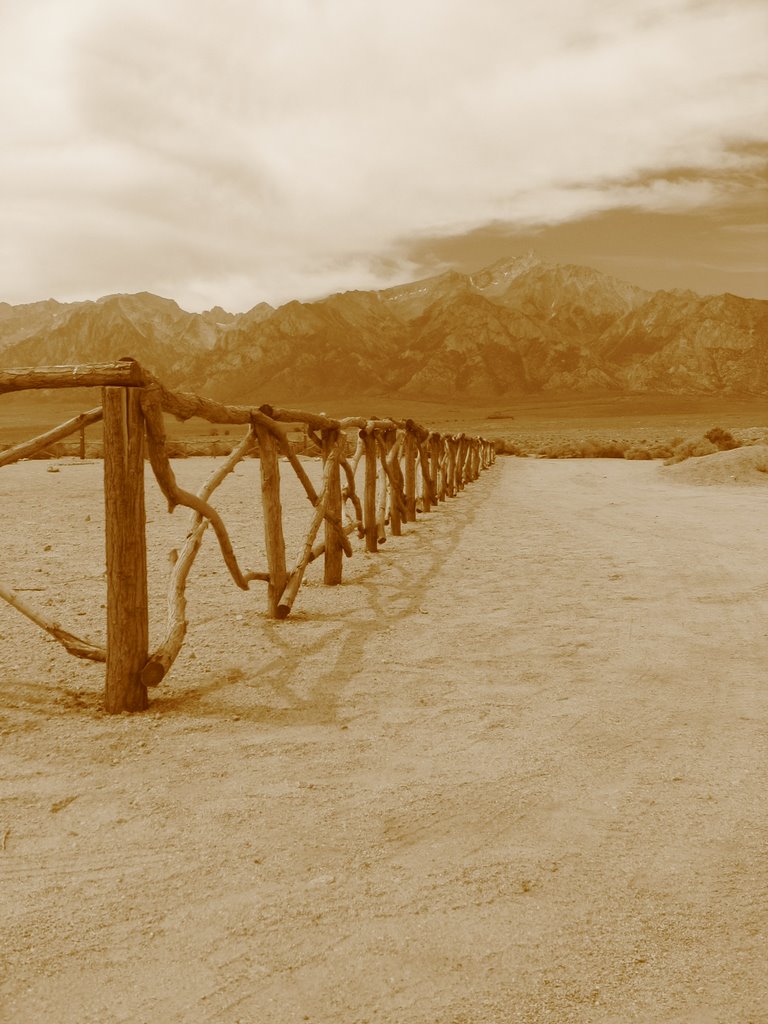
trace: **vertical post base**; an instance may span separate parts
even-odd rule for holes
[[[144,426],[140,405],[139,388],[106,387],[102,391],[104,418],[104,478],[107,590],[107,648],[105,694],[105,709],[109,714],[147,710],[148,702],[147,689],[139,677],[148,659],[148,620],[146,522],[144,498]]]

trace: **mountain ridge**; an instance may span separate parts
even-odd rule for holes
[[[308,303],[293,299],[276,308],[262,301],[240,315],[216,306],[203,313],[188,313],[173,300],[145,292],[110,295],[82,302],[60,303],[53,299],[16,306],[0,302],[0,366],[47,365],[110,360],[130,353],[170,385],[197,390],[228,401],[277,401],[372,394],[436,401],[493,400],[547,392],[591,391],[749,396],[768,395],[768,301],[724,294],[702,296],[688,290],[649,291],[582,265],[549,263],[530,253],[502,259],[469,275],[451,271],[379,290],[338,292]]]

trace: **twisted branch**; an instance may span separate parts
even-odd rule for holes
[[[254,578],[253,574],[242,574],[225,526],[218,512],[203,499],[179,487],[166,452],[166,437],[159,391],[155,385],[143,389],[141,396],[141,405],[147,428],[147,444],[150,463],[161,490],[168,502],[169,511],[173,512],[178,505],[183,505],[197,512],[210,523],[216,534],[224,561],[236,585],[243,590],[249,589],[249,580]]]
[[[0,584],[0,597],[44,630],[62,645],[72,655],[88,660],[106,662],[106,650],[88,639],[81,638],[65,630],[57,623],[46,618],[40,613],[32,608],[12,591],[7,590]]]
[[[145,686],[157,686],[165,676],[180,652],[187,630],[185,587],[190,570],[201,545],[208,522],[198,511],[194,511],[190,521],[191,525],[184,544],[171,573],[167,603],[167,624],[165,637],[147,661],[141,673],[141,680]],[[240,443],[203,486],[196,497],[206,502],[215,490],[253,448],[255,443],[254,433],[250,429]],[[259,579],[268,581],[269,573],[247,573],[246,580]]]

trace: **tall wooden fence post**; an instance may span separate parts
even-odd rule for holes
[[[105,710],[111,714],[146,710],[148,706],[147,688],[141,681],[140,674],[148,659],[148,619],[146,522],[144,498],[144,423],[140,406],[139,388],[105,387],[102,391],[104,422],[104,479],[107,592],[107,646],[105,696]]]
[[[366,428],[361,432],[364,448],[365,467],[364,488],[364,500],[363,505],[366,548],[368,552],[375,553],[378,549],[378,534],[376,492],[377,476],[378,472],[376,439],[372,429]]]
[[[388,487],[389,481],[385,462],[386,456],[382,434],[374,435],[377,457],[377,538],[378,544],[386,544],[387,536],[386,526],[389,521],[388,514]]]
[[[433,502],[433,489],[431,475],[431,470],[428,452],[425,442],[419,439],[418,444],[419,463],[421,472],[422,498],[422,508],[425,513],[430,513]]]
[[[337,530],[326,520],[324,526],[325,549],[324,554],[324,584],[329,585],[339,585],[342,580],[343,551]],[[328,490],[326,505],[327,513],[341,521],[342,503],[339,460],[336,459],[331,469],[327,482]],[[322,430],[322,451],[323,463],[327,462],[335,446],[343,441],[338,430]]]
[[[433,496],[436,503],[445,500],[445,491],[440,463],[441,449],[442,444],[440,434],[434,431],[430,432],[428,440],[431,472],[431,476],[433,485]]]
[[[456,442],[455,437],[450,435],[446,437],[445,478],[445,489],[447,498],[456,496]]]
[[[405,472],[405,511],[404,522],[416,522],[416,469],[417,447],[416,439],[412,431],[406,427],[404,446]]]
[[[463,433],[458,436],[458,451],[456,463],[457,470],[456,487],[457,491],[462,491],[467,481],[466,474],[466,464],[468,452],[468,444],[466,436]]]
[[[386,432],[384,438],[386,457],[392,476],[392,480],[388,481],[387,487],[389,495],[390,521],[391,534],[398,537],[402,535],[401,520],[402,513],[401,506],[402,474],[400,468],[399,457],[392,458],[393,450],[398,443],[397,429],[393,429]],[[393,454],[397,457],[397,451]]]
[[[270,431],[257,423],[255,429],[258,441],[266,553],[270,579],[268,585],[268,615],[272,618],[280,618],[278,606],[287,582],[285,546],[282,523],[282,512],[280,492],[280,476],[278,455],[276,442]]]

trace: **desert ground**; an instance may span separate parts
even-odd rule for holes
[[[370,555],[357,549],[340,588],[325,588],[314,564],[290,619],[265,620],[263,583],[242,594],[230,581],[209,535],[192,574],[186,647],[144,714],[108,717],[101,710],[103,667],[76,660],[9,606],[0,606],[0,916],[0,1021],[18,1024],[764,1024],[768,1019],[768,539],[766,451],[756,446],[663,468],[658,462],[502,458],[476,482]],[[0,470],[2,581],[70,630],[103,639],[103,523],[100,462],[25,462]],[[257,462],[249,459],[216,495],[244,564],[263,569]],[[187,512],[168,515],[155,487],[147,484],[153,639],[161,635],[169,551],[185,537]],[[309,507],[286,478],[289,540],[297,550]],[[188,459],[175,464],[182,486],[200,485],[213,460]]]

